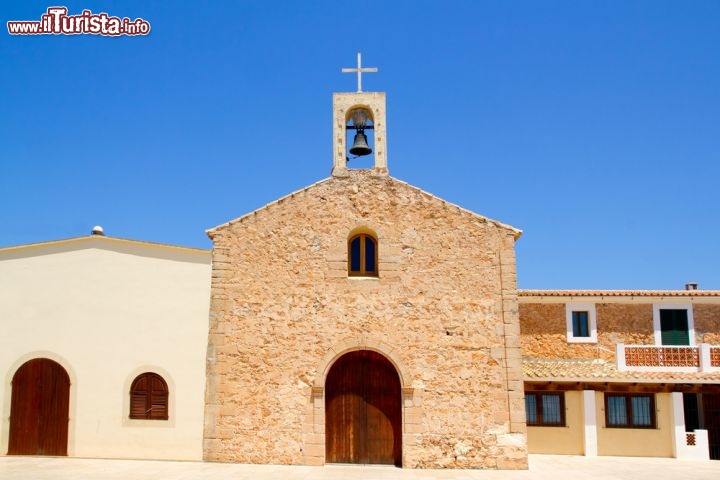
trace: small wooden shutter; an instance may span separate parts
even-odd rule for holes
[[[153,375],[151,379],[150,400],[150,408],[149,419],[168,420],[168,393],[167,386],[163,379],[157,375]]]
[[[130,418],[137,419],[146,419],[147,379],[144,374],[135,379],[131,388],[131,397]]]
[[[165,420],[169,419],[168,410],[168,390],[166,382],[157,374],[150,372],[146,372],[137,377],[134,381],[131,387],[130,397],[130,418],[135,419],[142,419]]]

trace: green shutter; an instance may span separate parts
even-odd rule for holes
[[[683,309],[660,309],[661,344],[666,345],[690,345],[689,339],[688,318],[687,310]]]

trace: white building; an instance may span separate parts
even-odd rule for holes
[[[107,237],[98,235],[0,249],[0,366],[1,452],[89,457],[175,459],[200,460],[202,456],[203,418],[211,255],[209,251]]]

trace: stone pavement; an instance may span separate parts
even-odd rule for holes
[[[224,479],[243,480],[355,480],[366,479],[389,480],[505,480],[528,479],[538,480],[629,479],[635,480],[686,479],[700,480],[709,479],[720,480],[720,461],[700,461],[639,457],[601,457],[589,458],[578,456],[540,455],[530,455],[530,469],[526,471],[451,470],[412,470],[381,466],[360,466],[330,465],[322,467],[266,465],[224,464],[216,463],[130,460],[115,460],[39,457],[0,457],[0,479],[5,480],[155,480],[159,479],[198,480],[220,480]]]

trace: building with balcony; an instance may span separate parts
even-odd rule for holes
[[[697,290],[696,284],[688,284],[685,290],[667,291],[643,291],[524,290],[519,292],[519,304],[529,453],[596,455],[652,456],[720,459],[720,291]]]

